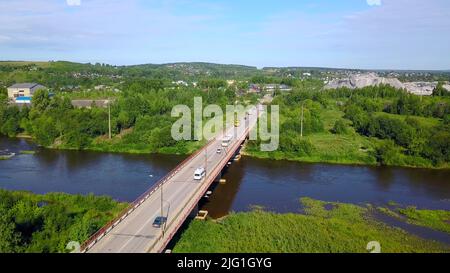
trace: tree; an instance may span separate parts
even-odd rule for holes
[[[428,140],[425,150],[424,154],[432,160],[435,164],[439,164],[445,162],[450,162],[450,134],[449,130],[443,131],[439,130],[434,133]]]
[[[18,245],[20,241],[19,235],[15,231],[15,224],[13,220],[12,216],[10,212],[7,208],[0,204],[0,253],[10,253],[18,251]]]
[[[450,96],[450,94],[449,90],[448,90],[443,87],[444,83],[440,81],[433,91],[433,96]]]
[[[378,162],[382,165],[394,165],[399,163],[399,158],[400,152],[398,148],[392,140],[387,140],[378,145],[375,152],[377,161]]]
[[[38,111],[41,112],[45,111],[50,104],[50,99],[48,90],[44,89],[39,89],[41,90],[37,90],[33,95],[32,100],[32,107]]]
[[[345,120],[340,119],[336,121],[332,129],[332,132],[335,134],[346,134],[348,133],[348,129],[347,124],[343,121]]]

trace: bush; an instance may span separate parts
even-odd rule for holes
[[[349,130],[348,131],[348,127],[344,120],[341,119],[336,121],[332,129],[332,132],[335,134],[347,134]]]
[[[400,150],[395,144],[392,140],[388,140],[383,142],[376,148],[375,154],[376,153],[377,162],[380,164],[385,166],[390,165],[403,165],[403,163],[401,157],[401,152]]]

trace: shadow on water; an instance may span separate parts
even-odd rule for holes
[[[245,162],[237,161],[239,162],[234,162],[234,166],[233,166],[230,171],[230,167],[225,169],[222,174],[222,178],[226,180],[226,184],[221,184],[217,182],[213,184],[211,189],[214,193],[208,198],[203,198],[200,204],[201,210],[208,210],[208,215],[214,219],[220,218],[226,215],[233,210],[234,199],[235,199],[240,188],[240,184],[242,183],[243,179],[243,172],[238,170],[244,167]]]

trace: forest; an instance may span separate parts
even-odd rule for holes
[[[5,85],[19,81],[37,81],[50,88],[35,93],[31,107],[20,107],[8,104],[5,86],[0,88],[0,134],[12,137],[19,135],[30,135],[40,145],[51,148],[68,149],[85,149],[102,151],[138,153],[165,153],[188,154],[201,146],[202,142],[188,141],[175,142],[171,137],[170,130],[175,119],[170,116],[172,106],[179,104],[192,105],[194,96],[201,96],[205,105],[213,103],[223,107],[238,101],[242,103],[255,103],[265,94],[247,94],[248,82],[261,85],[270,83],[285,84],[293,87],[291,92],[274,91],[272,104],[279,105],[281,110],[280,131],[280,145],[278,151],[267,153],[258,151],[259,141],[250,142],[245,152],[250,155],[264,158],[351,164],[388,165],[434,168],[449,168],[449,131],[450,100],[449,93],[439,84],[432,96],[418,96],[384,85],[354,90],[347,89],[323,90],[323,82],[318,79],[305,79],[283,76],[250,67],[204,64],[206,63],[154,65],[119,67],[101,64],[92,65],[62,62],[41,63],[0,64],[0,81]],[[73,98],[106,98],[112,100],[111,111],[112,139],[108,139],[108,109],[96,107],[90,108],[75,108],[70,104]],[[195,77],[196,85],[174,85],[172,81],[180,77],[184,79]],[[120,91],[91,90],[95,84],[109,85]],[[235,73],[243,73],[243,77],[230,83],[225,80]],[[63,89],[67,84],[77,86],[81,90]],[[303,107],[303,123],[301,120]]]
[[[402,166],[415,167],[448,168],[450,160],[450,101],[448,97],[436,94],[430,97],[421,97],[387,86],[368,87],[356,90],[342,89],[327,91],[322,91],[318,82],[311,81],[298,88],[288,94],[278,94],[272,103],[280,106],[281,115],[280,134],[280,146],[278,151],[271,153],[262,152],[258,151],[259,141],[251,142],[247,150],[248,154],[264,158],[297,160],[299,161]],[[303,105],[303,136],[301,132],[301,111]]]

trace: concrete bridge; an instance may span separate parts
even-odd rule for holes
[[[254,109],[241,120],[238,127],[231,126],[195,153],[185,160],[135,201],[117,217],[98,231],[81,246],[81,252],[98,253],[128,253],[163,252],[167,245],[188,217],[197,211],[199,201],[205,194],[216,179],[220,177],[222,171],[238,152],[250,131],[257,123],[259,113],[258,109]],[[159,229],[152,226],[154,219],[162,215],[167,218],[166,224]],[[206,168],[206,176],[200,181],[194,180],[194,171],[200,167]],[[222,147],[222,140],[225,135],[232,135],[233,137],[228,145],[221,153],[217,153],[217,148]]]

